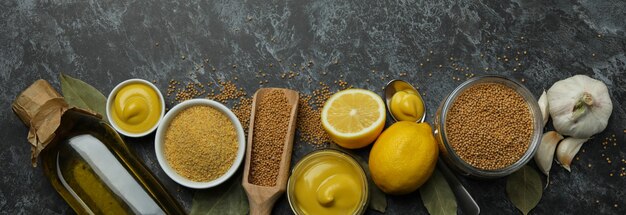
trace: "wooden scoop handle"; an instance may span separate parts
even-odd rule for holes
[[[276,193],[270,197],[268,198],[249,198],[250,215],[268,215],[271,213],[273,206],[277,200],[283,192],[279,192],[281,193]],[[263,192],[258,192],[261,193]]]

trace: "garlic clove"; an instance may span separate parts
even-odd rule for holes
[[[549,118],[549,110],[547,94],[545,90],[544,90],[538,101],[539,106],[543,117],[543,124],[545,128],[545,126]]]
[[[534,159],[537,165],[542,172],[547,176],[549,176],[549,174],[557,145],[564,137],[553,130],[548,132],[544,133],[540,144],[535,155],[534,154]]]
[[[558,145],[556,152],[557,160],[561,166],[567,170],[567,171],[571,172],[570,166],[573,159],[578,152],[582,146],[589,138],[582,138],[584,139],[569,137],[565,139]]]

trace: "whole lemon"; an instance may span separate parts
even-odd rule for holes
[[[374,144],[371,150],[369,160],[369,167],[373,181],[383,192],[390,194],[406,194],[414,191],[427,181],[436,166],[439,150],[432,133],[432,127],[427,123],[419,123],[407,121],[401,121],[392,125],[382,133]]]

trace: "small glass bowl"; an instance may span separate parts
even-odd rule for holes
[[[459,85],[442,103],[437,111],[434,121],[434,130],[435,138],[439,144],[440,154],[444,161],[453,169],[462,175],[480,179],[491,179],[506,176],[516,171],[522,167],[532,159],[539,145],[541,139],[543,127],[542,119],[542,115],[536,99],[534,97],[531,92],[520,83],[502,76],[492,75],[485,75],[472,78]],[[516,91],[524,99],[530,110],[533,121],[533,131],[528,148],[523,156],[517,161],[511,165],[497,170],[488,170],[477,168],[473,166],[461,159],[451,146],[446,135],[446,122],[447,116],[458,96],[473,86],[486,83],[497,83],[508,87]]]
[[[287,186],[287,196],[289,204],[293,212],[297,215],[305,215],[298,205],[295,198],[295,183],[296,179],[307,166],[314,164],[320,159],[330,156],[340,158],[344,160],[357,169],[364,185],[362,189],[363,194],[360,200],[356,211],[352,214],[357,215],[365,214],[369,200],[369,191],[367,178],[363,169],[359,164],[352,156],[337,149],[323,149],[314,151],[304,156],[294,167],[289,178]]]

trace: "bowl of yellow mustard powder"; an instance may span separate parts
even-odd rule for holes
[[[155,149],[158,161],[162,169],[171,179],[184,186],[197,189],[209,188],[219,185],[231,177],[239,167],[243,159],[245,151],[245,138],[242,126],[234,113],[221,103],[207,99],[191,99],[177,105],[166,114],[157,130],[155,138]]]

